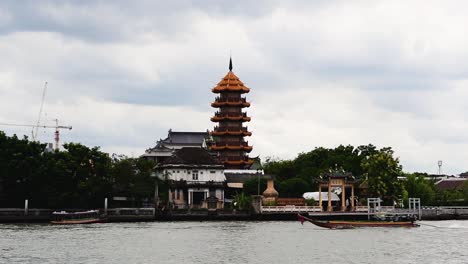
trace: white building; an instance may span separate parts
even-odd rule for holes
[[[169,193],[169,201],[174,207],[181,208],[223,208],[224,204],[224,188],[226,179],[224,175],[224,166],[216,161],[216,160],[206,149],[195,147],[186,147],[174,151],[172,155],[160,163],[156,168],[157,174],[160,179],[164,178],[170,181],[171,187]]]

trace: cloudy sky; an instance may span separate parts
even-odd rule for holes
[[[30,124],[37,122],[44,82],[48,82],[42,119],[43,124],[53,125],[52,119],[58,118],[61,125],[72,125],[74,130],[61,132],[63,142],[80,142],[90,146],[100,146],[106,152],[138,156],[166,135],[168,130],[204,131],[215,126],[208,120],[215,110],[209,106],[215,96],[210,90],[227,72],[230,52],[233,58],[234,71],[251,90],[247,96],[253,105],[247,110],[252,119],[248,125],[253,134],[248,140],[254,147],[253,155],[293,158],[300,152],[308,151],[318,146],[333,147],[342,144],[392,146],[406,171],[437,172],[437,160],[443,160],[442,172],[456,174],[468,170],[468,8],[467,1],[215,1],[0,1],[0,122]],[[2,127],[9,134],[30,135],[30,128]],[[39,140],[53,142],[53,129],[39,129]]]

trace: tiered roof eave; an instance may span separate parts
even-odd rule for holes
[[[247,93],[251,90],[250,89],[244,85],[236,75],[231,71],[229,71],[226,75],[212,90],[213,93],[220,93],[224,91],[234,92]]]

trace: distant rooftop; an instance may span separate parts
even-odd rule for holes
[[[194,165],[218,165],[223,166],[218,162],[213,157],[206,149],[194,147],[185,147],[175,151],[172,156],[163,161],[163,165],[175,164]]]
[[[172,129],[170,129],[168,133],[168,137],[163,140],[159,141],[165,144],[177,144],[196,145],[202,145],[205,139],[209,137],[209,133],[208,131],[202,132],[180,132],[172,131]]]
[[[146,150],[144,156],[150,156],[155,153],[166,152],[170,150],[179,149],[185,147],[196,147],[200,148],[204,146],[205,139],[209,139],[210,135],[208,130],[204,132],[196,132],[178,131],[174,131],[173,132],[171,128],[168,132],[168,136],[164,139],[158,140],[155,146]]]
[[[435,184],[436,189],[444,191],[445,190],[456,190],[462,188],[462,187],[468,179],[468,178],[448,178],[440,180],[437,182]]]

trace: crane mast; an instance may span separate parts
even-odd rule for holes
[[[37,123],[35,127],[33,127],[32,138],[33,141],[35,141],[37,137],[38,131],[39,125],[40,127],[40,122],[43,108],[43,104],[44,104],[47,87],[48,82],[45,82],[44,86],[41,100],[40,109],[39,111]]]
[[[38,127],[45,128],[54,128],[55,130],[54,135],[55,145],[54,149],[57,150],[59,149],[59,140],[60,138],[59,129],[66,129],[71,130],[72,128],[72,126],[63,126],[59,125],[58,121],[60,121],[57,119],[52,120],[56,122],[55,126],[41,125],[21,124],[5,123],[1,123],[0,121],[0,126],[9,126],[26,127],[30,127],[34,128]]]

